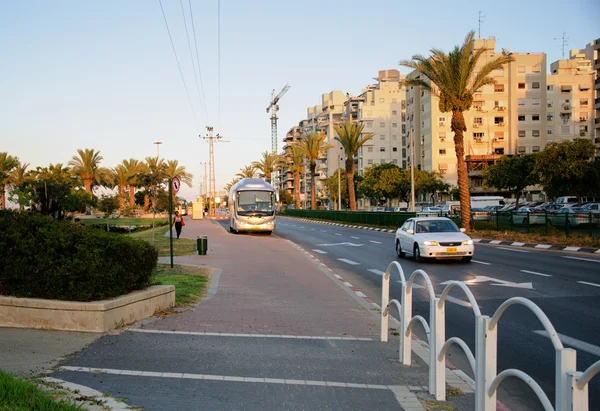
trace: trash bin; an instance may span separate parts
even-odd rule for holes
[[[197,251],[198,255],[206,255],[207,253],[208,245],[208,241],[207,236],[198,236],[197,239]]]

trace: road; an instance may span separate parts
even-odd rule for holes
[[[410,258],[398,259],[394,249],[394,234],[306,222],[288,218],[279,218],[275,235],[292,241],[302,247],[377,303],[381,304],[381,275],[392,261],[399,261],[407,277],[416,269],[423,269],[430,275],[437,296],[446,287],[442,283],[449,280],[471,281],[470,287],[484,315],[492,316],[500,304],[509,298],[519,296],[532,300],[545,312],[559,334],[564,345],[576,349],[578,370],[584,370],[600,358],[600,255],[555,251],[477,243],[472,263],[458,261],[429,261],[419,264]],[[498,371],[508,368],[517,368],[531,375],[542,387],[552,402],[554,402],[554,350],[539,321],[528,309],[522,306],[513,306],[500,318],[498,336]],[[472,311],[462,291],[453,289],[446,311],[446,339],[455,336],[462,338],[474,353],[474,319]],[[502,383],[499,399],[513,410],[523,409],[532,410],[543,409],[527,385],[516,379],[509,379]],[[416,289],[412,315],[420,314],[428,319],[428,298],[423,289]],[[590,385],[590,409],[600,409],[600,378],[594,378]],[[457,366],[473,376],[462,354],[456,349],[450,352],[449,359]],[[396,275],[391,277],[390,298],[399,298],[401,286]]]

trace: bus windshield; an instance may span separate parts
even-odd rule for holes
[[[270,216],[274,214],[273,199],[273,193],[269,191],[244,191],[238,192],[237,205],[237,214],[241,216]]]

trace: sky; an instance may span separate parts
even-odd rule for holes
[[[378,70],[395,68],[407,73],[397,62],[417,54],[426,54],[433,47],[447,51],[461,42],[469,31],[478,29],[479,10],[482,14],[481,38],[495,37],[497,50],[547,53],[548,64],[561,58],[561,36],[566,32],[567,49],[581,48],[600,36],[600,4],[597,0],[559,1],[429,1],[424,8],[423,3],[393,0],[367,1],[201,0],[161,0],[175,49],[173,53],[159,0],[0,0],[0,149],[33,167],[59,163],[67,164],[79,149],[89,148],[99,151],[103,159],[102,166],[113,167],[128,158],[144,159],[158,154],[155,142],[160,141],[160,158],[177,160],[194,176],[192,187],[182,186],[180,196],[192,201],[199,193],[209,155],[208,142],[200,137],[210,125],[224,140],[215,145],[215,170],[217,190],[230,182],[241,168],[260,158],[262,152],[271,150],[270,120],[266,111],[273,88],[277,93],[287,82],[291,87],[279,103],[278,146],[280,150],[285,132],[306,117],[307,107],[321,104],[321,95],[336,89],[356,95],[377,76]],[[201,70],[197,70],[196,45]],[[190,3],[195,27],[190,20]]]

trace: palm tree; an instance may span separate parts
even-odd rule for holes
[[[27,168],[29,167],[30,163],[22,163],[18,160],[17,166],[10,172],[8,180],[8,185],[11,190],[13,190],[25,182],[28,178]],[[24,210],[24,205],[19,201],[19,206],[20,210]]]
[[[483,54],[487,52],[484,48],[473,50],[475,32],[471,30],[466,37],[463,44],[454,48],[448,55],[437,49],[432,49],[430,58],[415,54],[411,60],[403,60],[399,64],[413,69],[424,75],[427,79],[417,78],[405,79],[404,84],[408,86],[416,86],[428,91],[433,95],[439,98],[439,108],[441,112],[452,112],[451,129],[454,134],[454,141],[457,160],[457,168],[462,224],[466,230],[470,232],[470,198],[467,169],[464,154],[464,140],[463,133],[467,131],[463,112],[469,110],[473,102],[473,94],[486,85],[496,84],[494,78],[488,75],[494,70],[514,60],[510,55],[505,55],[491,59],[480,67],[476,65]]]
[[[291,161],[290,170],[294,176],[294,191],[295,203],[296,209],[300,209],[300,177],[304,170],[304,157],[302,152],[297,145],[291,144]]]
[[[309,133],[303,135],[298,142],[295,143],[299,150],[309,163],[309,167],[311,176],[311,209],[316,211],[316,189],[315,185],[316,165],[317,160],[322,153],[334,146],[324,144],[325,134]]]
[[[6,186],[10,184],[10,176],[12,171],[17,167],[19,163],[18,158],[9,155],[5,152],[0,152],[0,209],[5,209],[6,205]]]
[[[263,152],[262,155],[263,156],[261,160],[252,162],[252,166],[263,173],[267,183],[271,184],[272,174],[273,171],[279,169],[282,164],[285,164],[285,159],[283,156],[266,152]]]
[[[135,205],[135,188],[140,188],[140,174],[144,171],[143,163],[136,159],[132,158],[128,160],[123,160],[121,164],[126,169],[128,177],[128,181],[127,182],[129,190],[129,205],[131,210],[133,210]]]
[[[158,188],[164,181],[166,177],[166,165],[164,161],[158,157],[146,157],[143,169],[143,174],[141,177],[143,184],[147,190],[144,200],[146,210],[149,203],[149,194],[150,192],[153,196],[152,204],[154,209],[156,209],[156,196]]]
[[[235,178],[230,182],[228,183],[224,186],[224,188],[228,193],[232,187],[239,182],[239,179]]]
[[[118,187],[119,193],[119,202],[120,206],[119,207],[121,212],[123,212],[125,205],[125,187],[129,181],[129,176],[128,171],[124,165],[118,164],[112,171],[112,179],[114,183],[114,187]]]
[[[112,184],[111,174],[110,170],[99,165],[103,158],[100,153],[92,149],[84,149],[86,150],[77,149],[78,156],[73,156],[69,164],[71,167],[71,174],[78,176],[84,183],[85,190],[91,195],[94,185]]]
[[[341,144],[346,156],[345,163],[345,168],[348,192],[349,194],[349,205],[351,211],[356,211],[356,203],[354,177],[354,159],[360,147],[373,136],[373,133],[369,133],[363,134],[364,124],[357,124],[353,123],[349,120],[348,120],[342,124],[334,126],[334,129],[337,134],[335,138]]]
[[[240,172],[236,174],[236,177],[245,178],[253,178],[255,173],[256,173],[256,168],[252,165],[248,165],[250,166],[245,166],[244,168],[240,169]]]
[[[164,172],[165,176],[170,181],[175,178],[179,179],[181,183],[185,183],[187,185],[191,188],[193,183],[193,175],[187,172],[186,171],[185,167],[178,164],[178,160],[168,160],[166,164]],[[173,193],[173,204],[176,204],[176,193]]]

